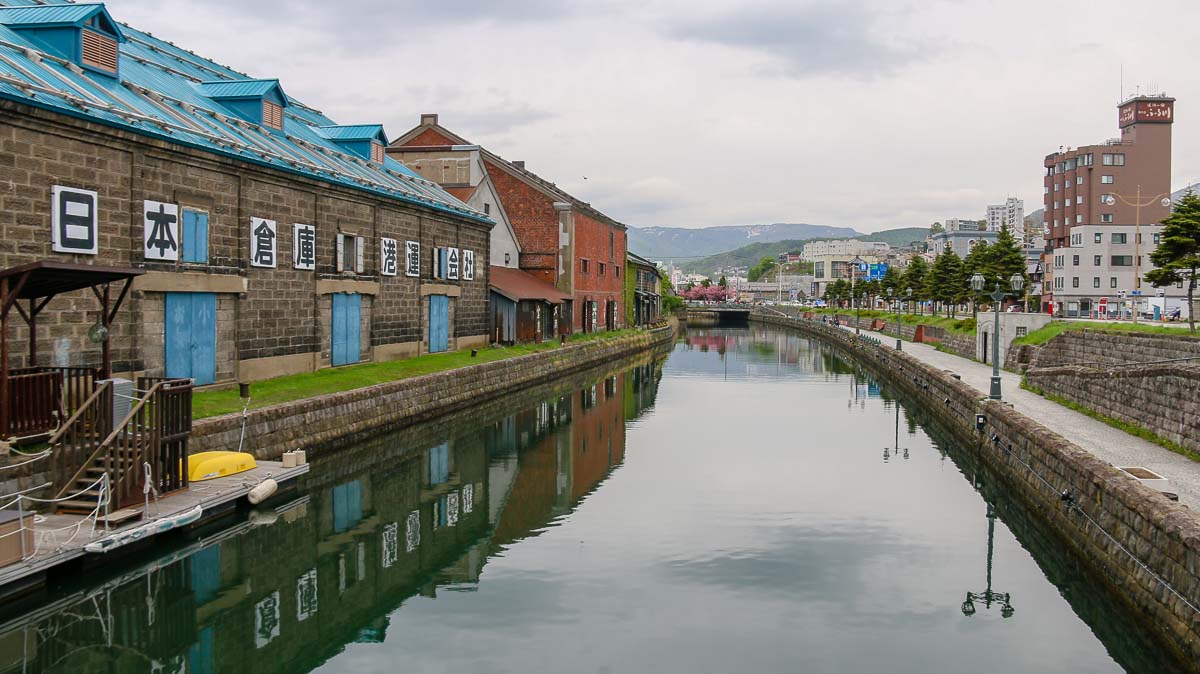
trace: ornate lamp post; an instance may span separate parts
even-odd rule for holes
[[[856,320],[855,321],[855,331],[856,335],[860,335],[860,313],[859,298],[856,289],[856,283],[859,267],[864,261],[856,255],[850,262],[851,266],[851,276],[852,288],[851,292],[855,307]]]
[[[1115,204],[1115,200],[1119,199],[1123,204],[1135,206],[1135,229],[1134,284],[1131,293],[1134,297],[1133,324],[1138,324],[1141,302],[1141,285],[1140,264],[1141,240],[1140,233],[1141,209],[1159,200],[1163,207],[1169,208],[1171,204],[1169,193],[1164,193],[1148,198],[1143,198],[1140,183],[1135,196],[1131,198],[1125,195],[1115,193],[1102,196],[1102,203],[1111,206]]]
[[[1002,289],[998,279],[993,290],[988,296],[994,301],[994,329],[992,335],[992,351],[993,371],[991,382],[989,398],[993,400],[1001,400],[1001,380],[999,370],[999,339],[1000,303],[1003,298],[1010,293]],[[1019,295],[1024,286],[1024,276],[1015,272],[1009,280],[1010,286],[1013,294]],[[971,279],[971,285],[976,294],[982,293],[987,280],[977,272]]]
[[[992,590],[992,569],[994,542],[994,524],[996,516],[993,505],[989,502],[987,506],[988,532],[986,586],[984,592],[978,593],[968,591],[965,600],[961,606],[961,610],[965,616],[971,617],[976,611],[975,602],[982,602],[985,608],[991,608],[992,604],[999,604],[1001,608],[1001,615],[1004,619],[1010,617],[1016,612],[1010,602],[1010,594]]]

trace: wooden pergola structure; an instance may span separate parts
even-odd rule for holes
[[[111,377],[111,352],[109,330],[136,277],[143,274],[144,270],[44,260],[0,270],[0,440],[44,434],[50,431],[89,396],[93,381]],[[37,318],[54,296],[89,288],[98,299],[100,312],[102,362],[99,368],[39,366],[36,334]],[[28,367],[10,369],[9,332],[10,311],[15,308],[30,330]]]

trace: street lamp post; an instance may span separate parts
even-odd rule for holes
[[[1001,380],[999,370],[999,362],[1000,302],[1009,293],[1001,288],[1000,281],[997,279],[994,290],[988,295],[994,301],[994,329],[992,335],[992,355],[993,373],[991,379],[989,398],[997,401],[1001,400]],[[1014,273],[1009,281],[1012,292],[1019,295],[1024,286],[1024,276],[1019,273]],[[984,290],[986,280],[982,275],[977,273],[971,279],[972,289],[978,294]]]
[[[982,592],[967,592],[965,601],[961,604],[961,610],[964,615],[969,617],[975,614],[976,610],[975,602],[982,602],[985,608],[989,608],[994,604],[1000,604],[1002,618],[1009,618],[1016,612],[1011,603],[1011,597],[1009,593],[992,590],[992,577],[994,538],[994,524],[996,517],[994,506],[987,502],[988,536],[986,578],[986,589]]]
[[[850,262],[851,266],[852,296],[855,308],[855,331],[856,335],[860,335],[860,305],[859,298],[856,291],[856,281],[859,264],[865,262],[856,255]]]
[[[1135,240],[1134,271],[1135,275],[1133,287],[1131,293],[1134,297],[1133,323],[1138,324],[1141,301],[1140,250],[1140,214],[1142,207],[1151,205],[1156,201],[1161,200],[1162,206],[1169,207],[1171,203],[1169,193],[1162,193],[1146,199],[1142,199],[1141,184],[1137,186],[1136,196],[1131,200],[1124,195],[1113,193],[1103,196],[1102,201],[1107,205],[1114,205],[1116,199],[1127,205],[1135,206]]]

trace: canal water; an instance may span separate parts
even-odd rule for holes
[[[692,328],[666,356],[619,363],[317,459],[305,485],[271,504],[87,577],[60,581],[32,604],[11,607],[0,620],[0,672],[251,672],[540,672],[1075,673],[1180,671],[1049,533],[929,420],[894,397],[887,386],[819,342],[759,326]]]

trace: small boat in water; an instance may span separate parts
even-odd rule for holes
[[[243,452],[225,451],[210,451],[189,455],[188,460],[189,481],[195,482],[223,477],[247,471],[258,466],[252,454]]]
[[[119,532],[85,545],[84,550],[90,553],[103,553],[142,539],[193,523],[199,520],[203,512],[202,506],[198,505],[192,509],[154,520],[134,528]]]

